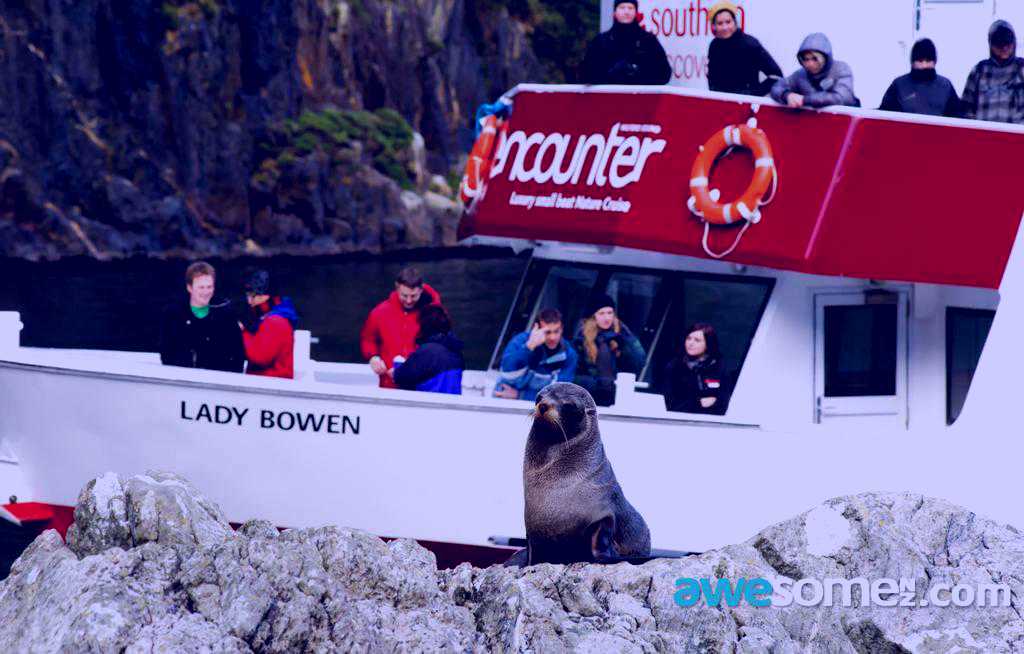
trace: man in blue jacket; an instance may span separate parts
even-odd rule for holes
[[[563,333],[562,316],[557,309],[549,308],[541,311],[532,328],[514,337],[504,349],[501,364],[501,374],[496,385],[494,395],[501,398],[534,401],[538,392],[549,384],[556,382],[572,382],[575,376],[578,357],[573,347],[562,338]]]

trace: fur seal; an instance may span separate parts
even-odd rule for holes
[[[526,446],[523,469],[527,547],[514,555],[506,564],[510,566],[534,565],[540,563],[613,562],[650,556],[650,532],[645,520],[626,499],[605,454],[598,427],[596,405],[591,395],[582,387],[569,383],[556,383],[546,387],[537,395],[533,423]]]

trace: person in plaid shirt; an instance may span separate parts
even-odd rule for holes
[[[978,63],[971,72],[963,92],[964,117],[997,122],[1024,124],[1024,59],[1016,56],[1016,36],[1011,24],[1002,20],[996,20],[989,29],[990,57]]]

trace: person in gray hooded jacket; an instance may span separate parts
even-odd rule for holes
[[[792,108],[809,107],[823,107],[833,105],[861,106],[854,92],[852,71],[849,65],[833,58],[832,46],[827,36],[821,33],[813,33],[806,37],[800,47],[798,54],[801,69],[775,83],[771,93],[773,99]]]

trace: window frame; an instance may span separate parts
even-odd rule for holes
[[[639,391],[662,395],[644,387],[647,383],[639,381],[645,378],[658,350],[663,332],[676,302],[682,297],[685,282],[692,281],[739,283],[763,287],[764,294],[753,320],[754,329],[735,365],[737,386],[757,333],[761,326],[778,281],[775,277],[758,275],[713,273],[665,268],[649,268],[609,263],[579,262],[568,260],[531,257],[525,269],[515,296],[512,300],[487,370],[496,371],[500,369],[500,360],[512,329],[518,334],[524,327],[515,324],[517,307],[523,303],[522,296],[532,275],[536,282],[538,274],[536,266],[544,266],[543,275],[531,290],[531,296],[526,304],[530,307],[526,325],[535,317],[540,309],[539,304],[553,268],[565,266],[598,271],[595,287],[604,291],[613,275],[620,273],[660,276],[661,280],[655,296],[647,325],[631,326],[637,334],[650,328],[653,333],[643,366],[637,377]],[[575,325],[564,325],[569,341]]]
[[[954,418],[952,414],[952,402],[953,398],[952,385],[953,344],[952,333],[953,322],[957,316],[986,317],[990,318],[993,323],[997,310],[972,307],[946,306],[944,327],[945,353],[945,379],[946,413],[945,418],[947,427],[953,425],[959,418],[973,385],[973,377],[977,370],[978,363],[976,361],[960,410]],[[979,353],[979,360],[987,342],[993,324],[989,324],[989,333],[986,333],[985,340]]]

